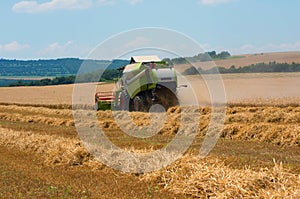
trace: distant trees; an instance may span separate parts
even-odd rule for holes
[[[298,63],[294,63],[290,64],[286,63],[278,63],[274,61],[272,62],[267,63],[263,63],[253,64],[248,66],[235,68],[233,65],[230,69],[225,70],[223,69],[225,72],[230,73],[259,73],[278,72],[300,72],[300,64]]]
[[[63,59],[39,60],[12,60],[0,59],[0,76],[13,77],[52,77],[65,76],[76,75],[81,67],[83,66],[85,70],[84,69],[83,73],[87,73],[95,71],[100,69],[104,70],[105,69],[116,69],[123,65],[126,65],[130,62],[127,60],[114,60],[110,61],[106,60],[90,60],[86,59],[86,60],[75,58],[61,58]]]
[[[22,80],[18,81],[14,80],[0,80],[0,86],[44,86],[48,85],[71,84],[75,82],[75,76],[77,82],[106,81],[112,81],[117,78],[119,73],[118,68],[129,63],[129,60],[114,60],[110,61],[106,60],[85,60],[74,58],[62,58],[64,59],[42,60],[29,60],[25,61],[19,60],[12,60],[0,59],[0,76],[5,76],[6,78],[13,77],[45,77],[44,79],[31,81],[27,80]],[[100,81],[99,79],[99,75],[102,74]],[[80,67],[84,69],[79,71]],[[55,78],[48,78],[53,77]]]
[[[297,63],[293,62],[292,64],[284,63],[278,63],[274,61],[275,62],[263,63],[253,64],[248,66],[240,67],[236,68],[233,64],[230,68],[218,67],[214,67],[210,69],[206,70],[204,70],[200,68],[197,69],[193,67],[191,67],[187,69],[183,72],[184,75],[203,74],[214,74],[219,73],[223,74],[230,73],[262,73],[283,72],[300,72],[300,63]]]
[[[77,78],[76,81],[78,83],[91,82],[95,81],[99,81],[103,82],[112,81],[116,78],[118,77],[118,73],[120,73],[115,69],[108,69],[110,70],[105,70],[102,74],[100,81],[98,76],[101,72],[102,71],[98,71],[93,73],[89,73],[78,75],[77,77],[73,75],[69,76],[61,77],[56,77],[52,79],[48,78],[47,78],[40,80],[31,81],[29,82],[20,80],[14,83],[9,84],[10,87],[25,86],[41,86],[56,85],[71,84],[75,83],[75,78]]]
[[[231,56],[231,54],[230,53],[226,51],[222,51],[221,53],[216,56],[216,58],[221,59],[225,59]]]
[[[212,57],[216,57],[217,55],[216,51],[212,51],[210,52],[206,52]]]
[[[25,81],[27,82],[23,81],[20,80],[15,83],[9,84],[10,87],[25,86],[40,86],[55,85],[70,84],[74,83],[75,77],[76,76],[68,76],[66,77],[57,77],[53,79],[46,78],[41,80],[29,81],[31,82]]]
[[[201,69],[202,68],[196,69],[196,68],[192,66],[192,67],[187,68],[183,73],[183,75],[189,75],[202,74]]]
[[[176,64],[186,64],[196,62],[203,62],[215,60],[226,59],[230,57],[231,57],[231,55],[230,53],[226,51],[222,51],[221,53],[217,54],[216,51],[210,51],[212,52],[199,53],[199,54],[192,57],[185,57],[175,58],[171,60],[168,60],[169,63]],[[165,60],[167,60],[166,58]]]
[[[119,72],[119,71],[115,69],[110,69],[112,70],[105,70],[102,75],[101,78],[100,82],[101,81],[111,81],[115,79],[116,78],[118,78]]]

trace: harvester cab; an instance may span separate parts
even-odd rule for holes
[[[115,110],[137,111],[148,112],[151,107],[156,104],[161,104],[166,110],[167,108],[178,105],[178,101],[176,93],[177,91],[177,77],[175,69],[167,63],[161,60],[156,56],[135,56],[131,57],[130,64],[118,70],[122,70],[122,75],[116,84],[114,92],[108,93],[101,92],[97,93],[95,98],[97,109],[101,109],[103,110],[108,109],[108,106]]]

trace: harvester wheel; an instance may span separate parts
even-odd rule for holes
[[[130,99],[128,93],[126,91],[122,91],[120,97],[120,108],[121,110],[125,110],[128,111],[129,109],[129,105]]]
[[[157,95],[159,99],[160,102],[158,103],[160,104],[167,110],[172,107],[179,105],[179,101],[177,97],[176,93],[175,93],[170,89],[166,87],[162,86],[161,85],[160,89],[157,89]]]
[[[134,107],[134,111],[138,111],[141,112],[146,111],[146,108],[144,104],[144,98],[140,96],[135,96],[133,102]]]

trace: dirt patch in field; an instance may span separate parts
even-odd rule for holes
[[[92,167],[88,165],[74,166],[71,167],[63,165],[51,167],[45,165],[41,156],[36,153],[3,146],[0,145],[0,154],[5,154],[5,156],[0,156],[0,169],[1,173],[0,182],[0,197],[3,198],[108,198],[106,199],[115,198],[186,198],[181,194],[175,194],[161,189],[153,182],[146,182],[139,180],[139,176],[132,174],[125,174],[106,167],[102,169],[96,167]]]

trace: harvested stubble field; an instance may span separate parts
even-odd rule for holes
[[[300,73],[263,73],[261,74],[225,74],[221,76],[224,86],[224,90],[228,103],[250,104],[269,105],[280,105],[299,104],[300,100],[300,90],[298,86],[300,83]],[[59,86],[33,87],[20,87],[16,88],[12,87],[4,87],[0,88],[0,103],[9,104],[15,103],[18,104],[41,105],[50,107],[67,108],[72,104],[74,85],[63,85]],[[178,84],[186,84],[187,81],[191,86],[187,92],[183,89],[179,89],[180,98],[181,98],[183,102],[189,103],[190,97],[193,93],[200,103],[200,105],[207,105],[210,101],[210,93],[207,88],[207,84],[214,84],[215,79],[214,75],[206,75],[207,82],[199,76],[185,76],[186,79]],[[114,89],[114,84],[100,83],[94,87],[96,91],[110,91]],[[91,100],[87,103],[94,104],[94,93],[92,92],[87,94],[86,98]],[[90,88],[92,84],[86,84],[87,88]]]
[[[255,197],[266,198],[275,197],[300,198],[300,131],[299,127],[300,117],[300,106],[240,106],[236,105],[228,106],[225,127],[217,144],[209,156],[203,159],[197,157],[197,153],[203,140],[209,120],[211,108],[199,108],[201,118],[197,135],[192,145],[184,157],[167,167],[155,172],[136,175],[123,173],[110,168],[96,161],[93,155],[86,150],[78,136],[72,116],[72,110],[67,109],[14,105],[1,105],[0,150],[1,185],[0,191],[1,197],[60,197],[71,198],[75,197],[92,198],[109,198],[113,197],[124,198],[162,198],[213,197],[220,198]],[[98,111],[97,114],[100,124],[111,141],[121,148],[135,152],[148,151],[162,148],[173,138],[180,123],[177,119],[180,114],[180,107],[168,109],[166,122],[158,134],[150,138],[144,139],[133,138],[121,132],[114,120],[110,111]],[[149,115],[145,113],[131,113],[133,120],[137,125],[147,125],[149,121]],[[193,111],[198,111],[195,107]]]
[[[76,130],[71,107],[73,86],[6,88],[0,88],[0,198],[146,198],[209,198],[300,198],[300,111],[298,82],[300,77],[299,73],[292,74],[271,74],[227,75],[223,76],[228,102],[226,113],[225,125],[215,147],[207,157],[201,159],[197,155],[206,133],[211,114],[211,108],[207,107],[208,93],[202,80],[193,76],[187,78],[196,84],[195,93],[200,102],[201,108],[190,107],[191,112],[200,112],[200,119],[196,137],[191,146],[183,158],[158,171],[141,174],[134,174],[122,173],[96,161],[94,156],[86,150]],[[92,121],[85,124],[88,128],[94,128],[96,122],[104,129],[105,133],[113,143],[123,149],[138,153],[152,151],[162,148],[173,139],[180,125],[180,107],[175,107],[167,110],[166,119],[163,126],[154,137],[141,139],[132,137],[122,132],[115,122],[111,111],[97,111],[98,122]],[[137,126],[149,125],[150,115],[145,113],[131,113],[132,120]],[[104,91],[111,90],[112,84],[100,84],[98,89]],[[190,96],[183,94],[183,101],[188,100]],[[122,118],[124,113],[119,111],[118,117]],[[114,151],[107,152],[115,155]],[[90,102],[93,103],[93,95]]]

